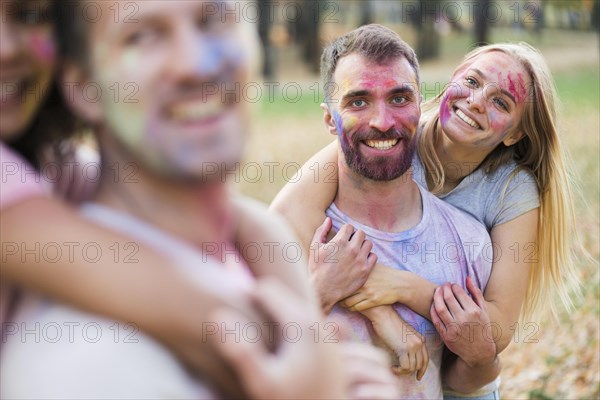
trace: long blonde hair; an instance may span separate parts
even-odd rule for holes
[[[518,169],[523,169],[535,176],[540,196],[540,210],[537,234],[537,258],[532,265],[522,318],[533,316],[548,306],[555,317],[559,309],[551,294],[555,290],[562,304],[569,310],[574,306],[569,291],[579,291],[579,282],[571,239],[577,236],[574,227],[574,212],[570,178],[565,163],[565,157],[556,126],[556,92],[550,71],[542,55],[527,43],[512,44],[504,43],[480,47],[467,54],[462,64],[457,67],[454,74],[470,65],[481,54],[496,51],[506,53],[521,63],[530,75],[532,84],[528,91],[520,126],[525,136],[518,142],[508,147],[501,143],[486,157],[479,167],[489,174],[512,159],[519,165],[511,177],[515,176]],[[441,127],[439,123],[439,102],[447,88],[437,96],[423,105],[423,118],[425,122],[418,143],[418,151],[425,168],[433,193],[440,194],[445,181],[444,171],[435,149],[441,137]]]

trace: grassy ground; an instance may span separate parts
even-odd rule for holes
[[[541,39],[531,36],[495,31],[493,37],[515,40],[529,40],[542,50],[554,74],[562,104],[560,120],[562,138],[569,153],[578,190],[576,202],[577,229],[591,258],[580,262],[580,270],[584,285],[583,296],[574,312],[562,314],[558,323],[546,318],[536,325],[525,326],[513,343],[503,354],[502,392],[503,398],[598,398],[600,394],[600,304],[600,291],[598,266],[600,234],[600,116],[600,75],[598,49],[598,36],[588,33],[548,32]],[[314,92],[318,77],[309,74],[294,62],[286,61],[291,55],[287,54],[280,69],[279,88],[290,82],[298,83],[303,94],[296,103],[286,102],[281,94],[271,101],[264,97],[256,106],[253,130],[246,159],[251,168],[242,169],[239,188],[243,192],[268,203],[302,163],[317,150],[333,139],[325,131]],[[422,64],[423,81],[445,83],[464,50],[469,47],[468,38],[446,38],[442,45],[446,56],[443,60]],[[255,174],[257,164],[261,172],[260,179]]]

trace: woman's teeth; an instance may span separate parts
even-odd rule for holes
[[[455,112],[458,117],[466,123],[474,128],[479,129],[480,127],[478,123],[473,120],[463,113],[460,109],[456,109],[456,111]]]
[[[387,150],[391,148],[396,145],[399,141],[399,139],[394,139],[390,140],[365,140],[364,143],[368,146],[372,148],[375,148],[379,150]]]

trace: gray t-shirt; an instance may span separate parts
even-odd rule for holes
[[[476,170],[461,181],[458,186],[446,194],[438,197],[443,200],[471,215],[486,226],[488,232],[495,226],[509,221],[540,206],[539,194],[535,178],[528,172],[522,169],[513,174],[518,167],[513,161],[500,167],[489,176],[481,169]],[[416,151],[413,160],[413,179],[423,187],[427,187],[425,169]]]
[[[423,188],[418,185],[421,192],[422,206],[422,219],[417,225],[406,231],[394,233],[380,231],[355,221],[332,203],[326,211],[327,216],[331,217],[334,229],[338,231],[345,222],[365,232],[367,239],[373,243],[373,251],[378,257],[379,262],[392,268],[412,272],[438,285],[448,282],[455,283],[464,288],[467,277],[471,277],[475,285],[484,291],[491,272],[492,250],[489,236],[483,225],[470,216],[440,200]],[[404,320],[426,337],[426,344],[430,359],[428,368],[422,380],[418,382],[414,376],[404,375],[397,378],[402,398],[413,398],[442,399],[442,392],[440,370],[442,361],[443,343],[432,323],[403,304],[397,303],[392,306]],[[350,334],[355,341],[370,342],[375,337],[369,320],[358,312],[352,312],[336,304],[329,315],[335,318],[340,318],[348,323],[351,328]],[[408,333],[398,332],[399,338]]]

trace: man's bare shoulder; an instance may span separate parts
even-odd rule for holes
[[[239,195],[234,196],[234,204],[240,229],[249,232],[255,232],[256,235],[268,234],[269,238],[288,241],[292,240],[297,242],[297,239],[287,221],[277,212],[269,209],[266,204],[250,197]]]

